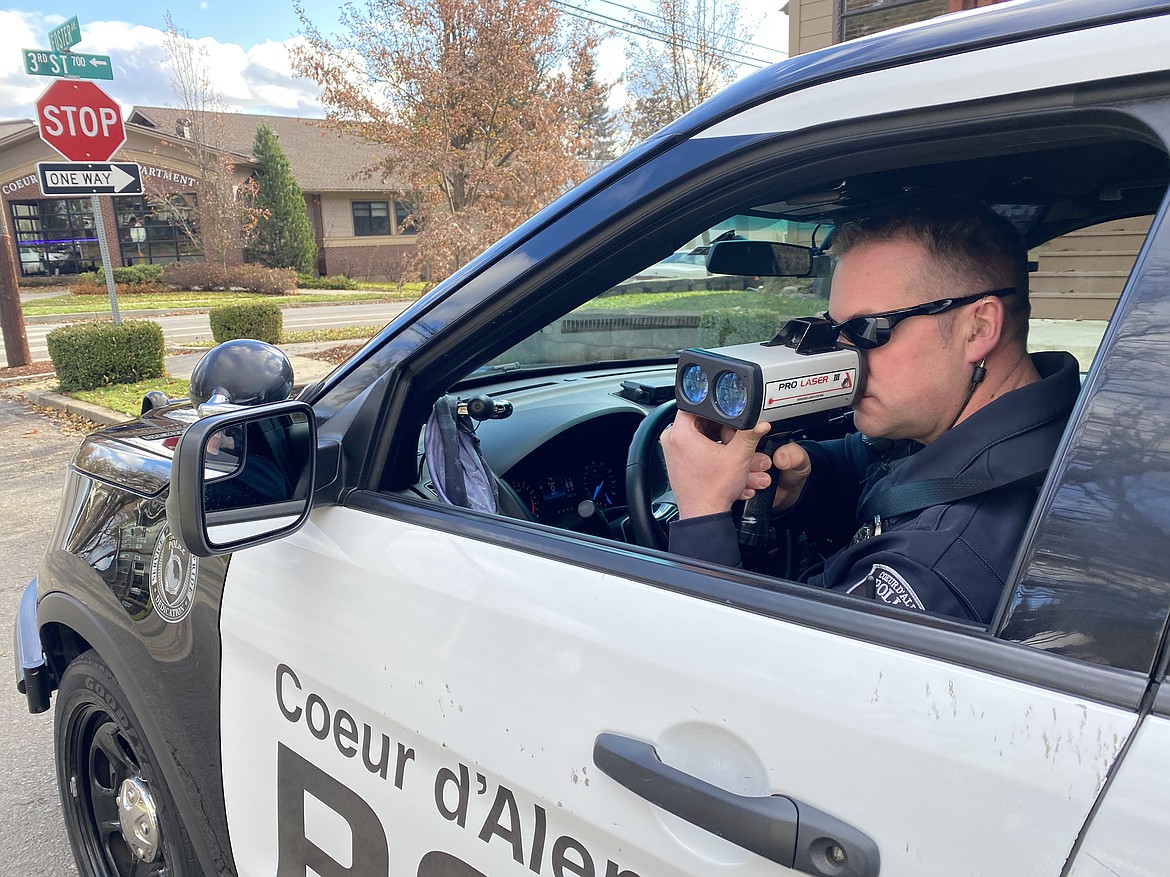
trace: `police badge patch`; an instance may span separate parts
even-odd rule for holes
[[[913,588],[893,569],[883,564],[874,564],[870,572],[859,586],[866,585],[867,595],[888,604],[914,610],[925,611],[925,606]]]
[[[168,525],[164,524],[152,553],[149,588],[153,607],[160,617],[168,623],[177,623],[184,619],[193,605],[198,574],[198,559],[192,555],[175,539]]]

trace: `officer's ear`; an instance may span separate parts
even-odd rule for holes
[[[1004,330],[1006,311],[1001,298],[994,296],[987,296],[972,305],[965,317],[966,359],[973,364],[979,362],[989,356],[999,343]]]

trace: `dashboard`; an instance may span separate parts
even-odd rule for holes
[[[623,383],[633,381],[673,387],[674,366],[576,373],[537,380],[502,381],[474,391],[512,403],[512,414],[504,419],[483,421],[475,429],[485,461],[513,493],[526,518],[555,527],[621,537],[620,519],[626,516],[625,468],[631,439],[651,407],[623,395]]]
[[[555,526],[574,528],[577,522],[597,510],[601,512],[625,506],[625,464],[630,441],[642,418],[638,414],[621,412],[607,414],[578,424],[555,436],[504,473],[503,479],[516,493],[534,520]],[[582,509],[583,502],[593,504]]]

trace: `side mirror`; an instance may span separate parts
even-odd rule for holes
[[[711,273],[744,276],[771,277],[806,277],[811,275],[813,270],[813,252],[811,248],[794,244],[759,241],[730,240],[713,243],[707,255],[707,270]]]
[[[311,407],[303,402],[287,401],[205,417],[191,424],[181,436],[172,461],[171,482],[166,508],[171,530],[193,555],[204,556],[224,554],[291,534],[305,522],[312,505],[317,427]]]

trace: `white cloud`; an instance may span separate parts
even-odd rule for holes
[[[269,41],[249,48],[208,38],[194,39],[197,48],[204,52],[218,92],[231,111],[304,115],[324,115],[318,101],[319,90],[314,83],[294,76],[287,52],[294,39],[279,42]],[[82,42],[74,48],[79,52],[111,55],[115,79],[100,85],[125,108],[136,105],[174,105],[162,29],[116,21],[86,22]],[[33,118],[34,101],[52,79],[25,74],[19,49],[44,44],[43,33],[62,20],[61,16],[0,10],[0,118]]]
[[[246,46],[206,37],[194,41],[205,52],[220,95],[232,111],[313,116],[323,115],[317,85],[294,75],[287,52],[301,37]],[[125,108],[135,105],[170,105],[174,103],[162,29],[119,21],[86,21],[77,52],[111,55],[115,79],[101,86]],[[52,79],[24,74],[20,49],[44,45],[46,32],[64,20],[64,15],[0,10],[0,118],[32,118],[34,101]],[[759,25],[753,41],[784,50],[787,43],[787,17],[773,8],[774,0],[744,0],[745,12]],[[613,35],[600,43],[598,76],[613,85],[608,104],[616,110],[625,102],[625,89],[620,80],[625,64],[625,40]],[[770,60],[779,56],[745,46],[745,52]],[[208,9],[210,4],[203,2],[199,8]]]

